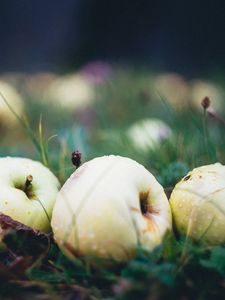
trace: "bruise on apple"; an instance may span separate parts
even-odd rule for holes
[[[138,212],[139,214],[140,210],[141,209],[134,207],[129,208],[132,210],[130,211],[137,212]]]

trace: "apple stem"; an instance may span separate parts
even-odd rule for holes
[[[26,178],[26,181],[24,187],[24,191],[25,193],[28,192],[29,187],[32,185],[33,177],[32,175],[28,175]]]
[[[72,152],[71,160],[73,164],[76,168],[77,169],[81,164],[81,158],[82,156],[81,151],[80,153],[77,149],[76,151]]]

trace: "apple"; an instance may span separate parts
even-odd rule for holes
[[[200,240],[213,245],[225,243],[225,167],[219,163],[203,166],[194,169],[185,176],[175,187],[170,198],[170,206],[171,206],[174,223],[177,230],[180,234],[186,235],[200,242]]]
[[[153,83],[153,87],[155,91],[155,93],[159,95],[156,99],[160,99],[159,97],[168,102],[173,108],[177,110],[181,110],[186,109],[189,105],[189,85],[187,81],[180,75],[176,73],[162,73],[155,77],[155,79]]]
[[[135,255],[135,251],[139,245],[149,251],[161,243],[166,232],[171,230],[171,212],[167,198],[162,187],[151,173],[141,165],[134,160],[120,156],[111,155],[96,158],[84,164],[73,173],[63,186],[58,195],[53,211],[52,219],[51,223],[55,241],[61,249],[70,259],[77,255],[92,256],[103,258],[112,258],[120,261],[127,260]]]
[[[13,86],[6,82],[7,81],[0,80],[0,125],[4,127],[5,128],[9,128],[17,125],[18,121],[3,99],[2,94],[3,96],[16,113],[18,114],[21,118],[24,112],[24,105],[23,101],[21,97]]]
[[[40,72],[33,74],[29,74],[25,77],[24,82],[24,87],[26,91],[29,95],[31,97],[35,97],[39,99],[37,100],[44,100],[43,97],[46,91],[53,82],[58,79],[58,78],[57,74],[51,72],[43,71],[45,72]]]
[[[78,74],[69,74],[57,78],[57,79],[52,82],[46,91],[44,98],[45,100],[53,105],[60,106],[66,110],[73,111],[78,109],[82,109],[88,107],[93,102],[94,96],[94,88],[92,84],[83,76]]]
[[[30,159],[17,157],[2,157],[0,160],[0,212],[10,217],[14,220],[38,230],[48,233],[51,229],[50,225],[50,221],[55,200],[60,186],[58,180],[49,169],[39,162]]]
[[[141,151],[146,152],[150,149],[154,149],[160,146],[161,142],[172,137],[172,131],[168,125],[166,123],[159,119],[154,118],[152,119],[148,118],[150,119],[145,119],[138,121],[132,125],[131,126],[128,130],[127,133],[129,139],[131,143],[136,149]]]

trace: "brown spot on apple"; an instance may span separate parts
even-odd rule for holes
[[[150,213],[148,219],[147,217],[148,221],[146,225],[148,226],[143,230],[144,235],[146,233],[148,233],[154,231],[156,231],[157,228],[155,223],[152,219]]]
[[[140,210],[141,209],[134,207],[129,208],[132,210],[130,211],[137,212],[138,212],[139,214]]]
[[[186,175],[188,176],[185,176],[183,180],[186,181],[190,179],[191,177],[191,175]]]

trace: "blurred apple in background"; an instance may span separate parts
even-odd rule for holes
[[[24,105],[23,101],[21,97],[14,87],[8,83],[0,79],[0,126],[6,128],[10,128],[14,126],[18,125],[18,121],[3,99],[1,95],[2,94],[8,103],[17,114],[19,117],[23,117],[24,111]]]
[[[189,85],[187,81],[180,75],[175,73],[163,73],[161,74],[156,76],[153,82],[153,88],[155,92],[156,96],[159,102],[161,97],[163,101],[167,101],[175,110],[186,109],[189,105]]]
[[[24,81],[24,85],[26,92],[27,93],[32,97],[38,97],[38,100],[43,100],[43,97],[46,91],[53,82],[54,81],[58,78],[58,75],[56,73],[48,72],[38,72],[40,73],[30,74],[26,74],[25,80]]]
[[[180,234],[186,235],[198,241],[201,240],[213,245],[225,243],[225,167],[219,163],[208,165],[196,168],[187,174],[175,187],[170,198],[170,202],[174,223],[177,230]]]
[[[26,79],[26,73],[17,71],[8,71],[10,72],[5,72],[1,74],[1,80],[8,83],[9,85],[13,86],[17,91],[17,88],[19,92],[21,92],[20,88],[24,83],[24,82]]]
[[[85,108],[91,106],[94,99],[94,88],[93,84],[84,77],[78,74],[69,74],[60,77],[53,81],[48,88],[44,96],[45,101],[52,105],[58,106],[66,110],[70,111],[74,111]]]
[[[145,152],[156,149],[165,140],[169,140],[172,136],[172,131],[168,125],[166,123],[159,119],[153,118],[152,119],[148,118],[150,119],[145,119],[138,121],[132,125],[131,126],[127,131],[127,135],[133,147],[138,150]]]
[[[55,240],[65,255],[72,258],[76,255],[90,255],[105,258],[112,258],[118,260],[127,260],[134,256],[138,245],[149,251],[153,249],[160,244],[167,231],[171,231],[171,212],[167,198],[162,187],[156,180],[152,174],[141,165],[135,161],[128,158],[112,155],[96,158],[84,164],[74,172],[64,185],[58,195],[54,209],[51,223]]]
[[[50,232],[50,221],[54,204],[60,185],[58,180],[51,171],[39,162],[30,159],[17,157],[2,157],[0,160],[0,212],[10,217],[14,220],[38,230],[45,232]]]

